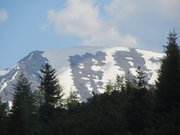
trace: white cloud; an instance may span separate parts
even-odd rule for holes
[[[145,1],[139,0],[133,1],[135,0],[112,0],[110,4],[111,5],[107,5],[106,9],[109,14],[111,15],[112,19],[115,19],[116,23],[121,23],[122,21],[126,22],[128,18],[129,19],[133,20],[133,18],[137,18],[141,20],[142,22],[144,16],[148,16],[149,17],[149,21],[151,21],[151,18],[158,18],[168,20],[173,19],[177,19],[175,20],[180,21],[180,15],[179,17],[180,9],[180,0],[169,0],[171,1],[157,0]]]
[[[133,47],[137,47],[137,39],[134,37],[130,35],[124,35],[117,31],[116,28],[110,27],[105,27],[107,28],[103,30],[98,33],[97,34],[85,39],[84,39],[82,44],[85,45],[102,46],[124,46]]]
[[[48,11],[48,20],[50,24],[54,27],[56,31],[60,32],[62,34],[69,34],[81,37],[81,44],[86,45],[102,45],[111,46],[115,45],[128,46],[135,47],[137,44],[137,39],[131,35],[125,35],[118,31],[118,28],[111,23],[111,24],[103,20],[100,15],[100,8],[99,8],[96,0],[67,0],[67,4],[66,4],[65,8],[62,9],[58,11],[53,9]],[[132,12],[129,10],[134,10],[130,7],[128,11],[126,12]],[[109,8],[109,10],[113,10],[111,9]]]
[[[0,13],[0,22],[5,22],[8,18],[8,14],[6,10],[2,10],[1,8]]]
[[[110,5],[107,6],[106,9],[110,16],[113,17],[115,16],[116,18],[117,19],[122,21],[124,18],[129,17],[129,15],[132,15],[136,9],[136,4],[134,0],[112,0],[112,3],[111,1]]]
[[[168,1],[160,0],[152,0],[148,1],[136,0],[111,0],[110,4],[106,5],[105,9],[107,14],[109,23],[113,24],[113,28],[114,27],[118,28],[121,32],[123,36],[121,37],[126,37],[125,34],[126,33],[130,35],[136,36],[136,40],[132,40],[134,41],[138,41],[138,48],[147,48],[151,50],[156,50],[160,48],[163,43],[164,45],[164,38],[167,34],[169,30],[175,28],[173,29],[179,30],[180,28],[180,14],[179,16],[180,10],[180,0],[172,0]]]
[[[156,8],[160,10],[160,14],[164,16],[165,17],[167,17],[171,19],[175,19],[179,21],[180,21],[180,15],[179,17],[180,9],[180,0],[173,0],[166,2],[163,0],[156,0],[158,1],[154,1],[156,2],[158,6],[158,7]]]
[[[101,22],[99,19],[98,7],[94,5],[92,1],[88,0],[68,0],[67,6],[63,9],[59,11],[53,10],[49,10],[48,15],[48,19],[50,23],[54,26],[56,30],[61,31],[59,32],[64,33],[73,34],[79,36],[88,36],[92,35],[97,32],[100,28],[101,26]]]

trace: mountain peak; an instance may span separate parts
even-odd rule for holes
[[[9,101],[13,100],[13,95],[14,91],[13,88],[13,84],[15,84],[20,73],[23,72],[32,83],[32,89],[35,90],[40,82],[39,76],[41,72],[39,72],[43,65],[47,62],[51,64],[53,68],[57,69],[57,76],[59,79],[60,83],[64,88],[64,92],[66,97],[68,95],[71,89],[77,90],[77,91],[80,96],[82,101],[84,101],[88,98],[92,96],[92,92],[96,93],[100,93],[104,92],[105,86],[109,80],[114,80],[117,74],[124,76],[128,72],[133,75],[136,75],[136,68],[141,66],[142,70],[147,74],[147,81],[152,85],[157,77],[157,71],[160,65],[160,60],[163,56],[163,54],[139,49],[120,47],[111,47],[107,48],[103,47],[76,47],[74,48],[69,48],[53,51],[34,51],[30,53],[25,57],[21,60],[12,68],[8,72],[4,71],[0,71],[0,96],[2,96],[2,100]]]

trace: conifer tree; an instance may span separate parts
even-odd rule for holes
[[[109,96],[112,92],[113,90],[113,84],[110,80],[105,87],[105,94],[106,92]]]
[[[135,88],[135,85],[133,80],[134,78],[130,73],[129,71],[128,71],[125,76],[125,82],[124,80],[125,85],[125,89],[126,91],[130,91]]]
[[[44,135],[53,135],[58,133],[60,129],[61,129],[59,124],[60,120],[61,119],[57,119],[59,111],[58,113],[58,111],[62,109],[63,105],[63,98],[62,100],[63,95],[62,91],[63,89],[58,80],[56,76],[56,70],[51,67],[47,62],[40,71],[41,71],[41,77],[40,75],[41,80],[40,89],[40,93],[44,94],[43,97],[44,99],[40,101],[44,101],[44,102],[41,107],[40,111],[42,120],[42,124],[43,128],[42,133]]]
[[[116,79],[114,86],[114,90],[121,91],[124,87],[124,78],[119,75],[118,76],[117,74]]]
[[[152,112],[153,108],[152,97],[147,87],[147,83],[145,79],[146,75],[142,71],[140,67],[139,66],[136,72],[137,72],[137,76],[132,81],[134,82],[128,81],[128,84],[126,84],[126,91],[128,96],[127,98],[129,105],[130,106],[127,106],[126,114],[128,123],[129,123],[129,129],[132,133],[139,134],[145,130],[146,129],[148,129],[149,132],[151,127],[152,121]],[[128,85],[130,86],[127,86]]]
[[[114,83],[113,84],[110,80],[107,84],[105,90],[106,93],[110,95],[113,91],[119,91],[119,92],[123,90],[124,90],[125,86],[124,82],[124,78],[119,75],[116,75],[116,79]]]
[[[38,118],[37,109],[35,105],[35,101],[32,93],[31,90],[30,84],[24,74],[21,74],[19,77],[18,81],[14,88],[15,92],[14,97],[12,109],[10,114],[9,131],[8,129],[9,135],[37,135],[39,132]]]
[[[69,96],[66,100],[68,109],[69,109],[77,105],[78,105],[79,101],[79,99],[78,95],[76,91],[71,90]]]
[[[140,66],[139,66],[136,71],[137,73],[137,75],[135,79],[134,78],[134,82],[136,86],[138,89],[142,89],[146,88],[148,83],[147,82],[145,79],[146,79],[146,74],[143,72],[142,71]]]
[[[41,93],[44,93],[44,105],[46,108],[53,109],[57,107],[58,106],[62,106],[62,98],[64,94],[62,92],[63,89],[61,85],[59,85],[59,82],[56,76],[56,71],[57,70],[53,69],[52,68],[48,63],[43,67],[44,68],[40,70],[42,75],[41,77],[40,75],[41,81],[41,86],[40,84],[41,91],[44,91]]]
[[[159,112],[171,112],[173,108],[176,108],[180,102],[180,52],[179,47],[177,43],[177,34],[173,31],[174,32],[170,32],[168,38],[167,46],[164,46],[165,50],[166,51],[164,51],[166,55],[165,56],[162,60],[162,64],[160,69],[159,74],[157,85],[157,107]]]
[[[0,135],[5,135],[6,134],[7,122],[7,104],[2,102],[0,97]]]

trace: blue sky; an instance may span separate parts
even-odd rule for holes
[[[149,1],[135,0],[0,0],[0,69],[12,66],[18,62],[22,58],[32,51],[37,50],[53,50],[81,45],[96,46],[121,46],[139,48],[160,52],[163,51],[162,45],[166,44],[166,38],[170,30],[175,29],[179,38],[180,28],[180,0],[173,0],[169,1],[165,0],[153,0]]]

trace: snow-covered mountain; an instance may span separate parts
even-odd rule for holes
[[[109,80],[114,80],[117,74],[123,75],[129,71],[132,75],[136,75],[136,69],[139,65],[146,74],[147,72],[147,79],[149,83],[153,84],[157,76],[157,71],[160,65],[160,60],[163,56],[163,54],[154,52],[137,49],[128,48],[120,47],[107,48],[97,47],[76,47],[54,51],[36,51],[32,52],[24,58],[18,62],[15,66],[9,69],[5,70],[0,70],[0,95],[4,101],[8,101],[12,100],[14,91],[12,86],[17,83],[17,79],[21,72],[25,74],[32,83],[32,88],[35,90],[39,84],[40,80],[39,78],[40,70],[45,63],[48,62],[57,70],[57,76],[59,79],[60,83],[64,88],[64,92],[66,97],[70,90],[77,90],[80,96],[81,100],[84,100],[91,96],[93,91],[96,93],[100,93],[104,92],[104,88]]]

